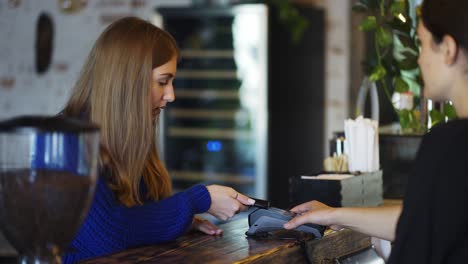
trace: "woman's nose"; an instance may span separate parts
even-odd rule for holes
[[[172,85],[171,85],[167,87],[165,91],[163,96],[163,100],[168,101],[166,102],[171,102],[175,101],[175,97],[174,90]]]

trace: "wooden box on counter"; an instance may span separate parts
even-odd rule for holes
[[[295,205],[309,201],[316,200],[334,207],[355,207],[376,206],[383,203],[383,190],[382,171],[376,171],[376,172],[356,174],[358,175],[346,174],[327,173],[315,174],[321,176],[299,176],[290,178],[290,199],[291,205]]]

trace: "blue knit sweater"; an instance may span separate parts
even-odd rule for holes
[[[64,263],[73,263],[86,259],[107,255],[130,248],[158,243],[172,240],[183,234],[190,226],[194,215],[208,211],[211,204],[211,199],[207,188],[202,185],[196,185],[189,189],[157,202],[147,200],[142,206],[134,206],[129,208],[121,204],[108,186],[106,173],[103,169],[98,180],[94,197],[88,214],[78,232],[62,257]],[[83,166],[83,162],[78,155],[79,151],[54,151],[56,148],[52,133],[46,133],[36,135],[32,158],[31,169],[47,169],[68,171],[78,176],[88,174],[87,166]],[[67,149],[77,150],[81,148],[79,139],[74,133],[61,137],[61,144]],[[143,181],[140,185],[140,192],[145,198],[146,188]]]
[[[100,177],[97,183],[95,196],[88,214],[70,246],[68,251],[62,257],[63,263],[74,263],[86,259],[107,255],[130,248],[153,244],[172,240],[183,234],[190,226],[194,215],[208,211],[211,204],[211,198],[205,186],[201,185],[196,185],[189,189],[157,202],[147,202],[141,206],[126,207],[118,202],[115,196],[108,186],[105,177]]]

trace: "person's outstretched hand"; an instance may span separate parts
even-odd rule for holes
[[[329,226],[334,230],[339,230],[343,228],[334,222],[336,210],[336,208],[331,207],[317,201],[313,201],[304,203],[295,207],[289,211],[299,214],[283,226],[286,229],[293,229],[303,224],[311,223],[325,226]]]
[[[191,228],[192,230],[196,230],[209,235],[218,236],[222,234],[223,230],[219,228],[208,220],[203,219],[199,217],[195,216],[193,220]]]
[[[218,185],[211,185],[207,187],[211,197],[211,207],[207,212],[219,219],[225,221],[232,217],[239,212],[247,209],[247,206],[254,205],[255,201],[244,195],[236,191],[232,188]]]

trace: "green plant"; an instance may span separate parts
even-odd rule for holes
[[[298,43],[302,38],[305,31],[309,25],[309,23],[305,17],[300,14],[297,8],[293,6],[289,0],[266,0],[270,3],[277,8],[278,12],[277,16],[282,23],[291,30],[291,38],[294,43]]]
[[[452,104],[449,102],[445,102],[441,107],[441,112],[437,109],[433,109],[430,111],[431,125],[432,126],[436,125],[436,124],[450,120],[456,119],[457,117],[456,111]]]
[[[410,13],[410,6],[408,0],[361,0],[353,6],[353,10],[364,15],[359,27],[360,30],[368,33],[372,41],[373,50],[369,53],[367,58],[364,63],[366,73],[369,77],[370,81],[376,82],[378,87],[383,90],[387,99],[394,105],[392,101],[392,94],[395,92],[402,94],[411,94],[413,98],[413,105],[408,108],[393,108],[398,116],[402,130],[406,132],[420,132],[424,130],[424,126],[420,120],[420,112],[418,108],[421,96],[422,82],[417,61],[419,54],[419,45],[416,32],[416,24],[413,20],[417,16]]]
[[[364,63],[366,73],[371,81],[375,82],[384,92],[387,99],[391,102],[398,117],[403,132],[421,133],[425,131],[426,127],[421,120],[421,114],[419,108],[422,93],[423,83],[420,70],[417,62],[420,48],[416,30],[417,22],[416,8],[410,8],[410,0],[361,0],[353,6],[353,10],[364,15],[359,27],[361,31],[368,33],[372,40],[373,49],[369,54]],[[433,125],[443,121],[456,118],[456,111],[450,103],[445,103],[442,107],[442,111],[435,109],[431,110],[430,115]],[[409,108],[396,108],[392,98],[392,93],[409,94],[413,95],[413,106]]]

